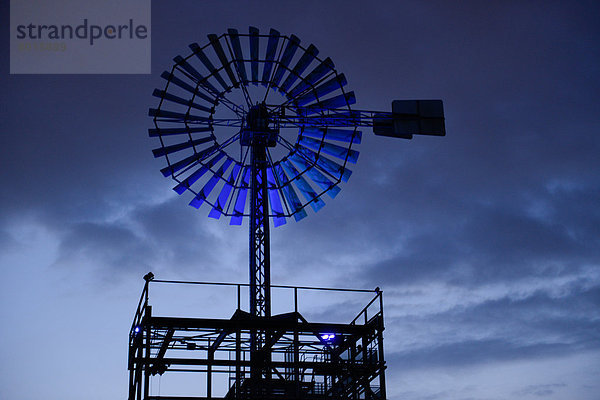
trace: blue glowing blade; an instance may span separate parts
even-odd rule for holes
[[[269,83],[270,77],[275,56],[280,35],[278,31],[271,29],[270,31],[269,38],[266,51],[265,62],[263,68],[263,72],[261,81],[264,86],[267,86]]]
[[[258,66],[259,44],[259,30],[254,27],[249,27],[249,34],[251,62],[251,69],[252,83],[257,84],[258,80]]]
[[[298,106],[303,106],[310,103],[317,101],[322,98],[328,94],[333,92],[341,88],[347,84],[346,77],[342,74],[321,84],[314,89],[308,92],[304,95],[300,97],[295,101]]]
[[[273,222],[275,227],[281,226],[286,223],[286,219],[284,213],[281,201],[277,187],[275,178],[271,167],[267,167],[267,178],[268,186],[269,202],[271,207],[271,211],[273,216]]]
[[[302,146],[336,157],[340,159],[350,161],[348,162],[356,163],[359,155],[358,151],[350,149],[340,146],[305,137],[300,137],[298,143]]]
[[[295,35],[292,35],[289,40],[286,46],[282,56],[278,63],[277,68],[272,80],[272,87],[277,87],[287,69],[289,64],[298,48],[300,41]]]
[[[245,68],[244,62],[244,58],[241,47],[237,30],[230,28],[228,30],[229,36],[233,50],[238,74],[242,83],[247,84],[248,81]]]
[[[186,190],[209,170],[209,168],[222,158],[226,154],[222,152],[218,152],[211,160],[209,160],[206,164],[202,166],[173,188],[178,194],[182,194]],[[196,161],[200,159],[204,158],[209,155],[218,147],[214,146],[189,158],[195,157],[191,161]],[[180,169],[191,163],[189,161],[186,165],[182,165]]]
[[[213,34],[209,34],[208,37],[209,41],[221,63],[226,72],[227,75],[231,81],[234,87],[238,87],[239,84],[230,66],[230,63],[226,56],[220,43],[217,35]]]
[[[276,164],[274,167],[275,172],[280,183],[283,185],[282,190],[289,206],[294,214],[295,221],[299,221],[307,216],[307,212],[303,209],[303,205],[295,192],[291,183],[287,178],[280,164]]]
[[[294,98],[314,85],[327,74],[332,71],[333,71],[334,65],[330,58],[327,58],[323,61],[312,71],[295,87],[291,90],[287,96],[289,98]]]
[[[148,130],[150,137],[167,136],[171,135],[188,134],[194,133],[209,132],[213,129],[209,127],[193,127],[195,128],[188,127],[183,128],[153,128]]]
[[[303,157],[307,159],[311,164],[315,164],[324,171],[328,173],[336,179],[340,179],[344,182],[347,182],[352,173],[352,171],[347,168],[324,156],[316,153],[309,149],[304,147],[298,147],[298,154]]]
[[[280,92],[284,92],[288,90],[295,81],[301,76],[304,71],[308,66],[317,56],[319,51],[315,46],[311,44],[304,54],[300,58],[287,78],[281,86],[279,90]]]
[[[240,171],[241,171],[241,164],[236,163],[228,179],[225,183],[219,195],[215,204],[209,213],[209,217],[219,219],[223,212],[227,204],[233,185],[237,179]]]
[[[319,211],[325,204],[323,200],[322,200],[308,183],[303,177],[290,162],[286,160],[280,163],[288,175],[296,185],[307,201],[309,201],[311,206],[315,212]]]
[[[198,209],[207,198],[210,194],[216,185],[222,177],[223,173],[227,170],[233,159],[228,158],[212,177],[208,181],[201,190],[196,196],[189,204],[191,206]]]
[[[193,43],[189,45],[189,47],[203,64],[206,68],[211,74],[219,83],[223,88],[226,92],[229,88],[225,81],[221,76],[215,67],[197,43]]]
[[[211,114],[212,110],[205,106],[200,105],[196,103],[191,100],[185,99],[165,92],[161,90],[155,89],[153,93],[153,96],[174,102],[185,106],[194,108]]]
[[[302,135],[311,137],[319,139],[332,140],[350,143],[360,144],[362,135],[361,131],[348,130],[333,128],[312,128],[308,127],[303,129]]]
[[[249,186],[251,171],[250,167],[245,167],[243,174],[243,181],[241,186],[238,191],[234,207],[234,214],[230,220],[230,225],[241,225],[246,202],[247,194]]]
[[[294,163],[298,164],[301,170],[306,170],[307,176],[319,186],[323,191],[327,191],[327,193],[331,198],[335,198],[341,189],[335,183],[331,181],[323,174],[317,169],[307,162],[307,160],[296,153],[289,157]]]
[[[163,147],[159,148],[153,150],[154,157],[156,158],[192,147],[208,142],[212,140],[211,135],[206,137],[194,140],[189,140],[185,142],[178,144]]]

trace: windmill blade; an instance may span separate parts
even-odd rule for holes
[[[317,165],[320,168],[338,179],[340,179],[344,182],[347,182],[352,173],[350,169],[344,167],[336,162],[305,147],[298,147],[298,152],[300,156],[305,157],[313,164]]]
[[[242,169],[242,165],[236,162],[230,175],[228,179],[225,183],[219,195],[215,204],[209,213],[209,217],[217,219],[222,215],[227,203],[234,184],[238,177],[239,173]]]
[[[292,59],[299,46],[300,40],[295,35],[291,35],[286,46],[282,56],[278,63],[276,71],[271,82],[271,87],[278,87],[279,83],[285,72],[288,68],[288,66]]]
[[[177,65],[181,67],[191,75],[198,80],[199,84],[208,88],[213,93],[218,93],[219,91],[203,76],[190,64],[181,56],[176,56],[174,59]]]
[[[327,192],[327,193],[333,200],[341,190],[337,185],[337,183],[331,181],[317,169],[315,168],[303,158],[296,153],[288,158],[299,165],[301,169],[305,170],[308,177],[318,185],[322,190]]]
[[[304,137],[300,137],[298,143],[302,146],[333,156],[340,159],[350,161],[348,162],[356,163],[359,155],[358,151],[350,149],[323,141],[319,141],[311,138]]]
[[[357,130],[349,130],[333,128],[317,128],[307,127],[302,130],[302,135],[320,139],[332,140],[350,143],[361,144],[362,132]]]
[[[213,140],[212,135],[206,137],[194,140],[189,140],[185,142],[178,144],[163,147],[159,148],[153,150],[154,157],[156,158],[179,151],[193,147]]]
[[[173,188],[174,191],[181,195],[186,190],[207,172],[212,165],[226,155],[224,152],[219,152],[210,160],[206,164],[202,166]],[[180,166],[173,173],[189,165],[205,158],[211,154],[218,146],[214,146],[199,153],[182,160],[181,163],[188,161]]]
[[[230,225],[241,225],[246,203],[247,193],[249,186],[250,178],[251,174],[251,170],[250,166],[246,166],[244,170],[243,175],[243,181],[238,191],[234,207],[234,214],[230,220]]]
[[[271,29],[269,35],[269,39],[267,44],[267,48],[266,52],[265,61],[263,68],[263,72],[261,81],[264,86],[268,86],[274,60],[280,35],[280,33],[274,29]]]
[[[320,100],[316,103],[308,106],[304,109],[307,115],[313,114],[324,110],[341,108],[355,103],[356,99],[354,93],[355,92],[349,92],[324,100]]]
[[[267,179],[268,187],[269,203],[271,207],[271,211],[273,215],[273,220],[275,228],[286,223],[286,219],[284,213],[281,201],[277,187],[275,178],[271,167],[267,167]]]
[[[293,215],[296,221],[299,221],[307,216],[307,214],[303,207],[302,203],[298,197],[293,187],[284,172],[280,164],[275,164],[274,169],[277,176],[281,185],[283,185],[281,189],[283,192],[288,204],[292,210]]]
[[[207,107],[200,105],[196,103],[191,100],[185,99],[165,92],[161,90],[155,89],[153,93],[153,96],[174,102],[185,106],[190,107],[206,112],[210,114],[213,110]]]
[[[199,116],[187,113],[187,114],[165,110],[162,110],[150,108],[149,111],[149,116],[158,117],[169,118],[173,120],[173,122],[193,121],[210,122],[213,118]]]
[[[186,127],[182,128],[156,128],[148,129],[149,135],[150,137],[154,137],[175,135],[184,134],[188,135],[192,133],[197,133],[208,132],[213,131],[211,127]]]
[[[256,28],[251,26],[249,29],[250,54],[251,56],[251,77],[253,85],[258,83],[258,66],[259,44],[259,30]]]
[[[209,41],[221,63],[226,72],[227,75],[231,81],[234,87],[239,87],[239,84],[230,66],[230,63],[226,56],[217,36],[217,35],[213,34],[209,34],[208,37]]]
[[[312,44],[311,44],[305,52],[300,58],[295,66],[284,82],[279,89],[280,92],[286,92],[291,85],[299,78],[311,62],[315,59],[319,52],[317,48]]]
[[[244,59],[239,39],[239,35],[237,30],[230,28],[228,31],[234,54],[238,73],[240,77],[243,84],[247,84],[248,82],[244,63]]]
[[[189,204],[191,206],[198,209],[202,204],[208,197],[220,179],[223,179],[222,176],[232,162],[232,159],[228,158],[225,161],[217,171],[208,181],[201,190],[196,196]]]
[[[161,77],[169,82],[174,84],[187,91],[205,100],[214,105],[218,104],[216,98],[207,95],[201,92],[196,88],[192,86],[178,78],[174,74],[164,71],[161,75]]]
[[[316,101],[318,102],[320,98],[322,98],[328,94],[337,90],[341,88],[347,84],[347,81],[343,73],[321,84],[314,89],[308,92],[304,95],[300,97],[295,100],[296,105],[301,107],[312,102]]]
[[[318,65],[295,87],[288,93],[288,98],[293,98],[297,96],[312,86],[326,75],[334,70],[334,65],[331,59],[328,57]]]
[[[229,91],[229,87],[226,83],[210,60],[203,51],[201,47],[197,43],[193,43],[188,46],[207,69],[211,74],[219,83],[225,91]]]
[[[300,191],[304,196],[311,206],[315,212],[319,211],[325,204],[323,200],[321,199],[310,185],[289,161],[285,160],[280,163],[288,175],[291,179],[291,182],[295,183]]]

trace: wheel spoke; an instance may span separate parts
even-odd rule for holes
[[[235,113],[240,118],[244,116],[246,111],[243,107],[236,104],[227,98],[225,92],[224,92],[219,95],[219,101],[226,107]]]
[[[214,150],[217,151],[222,151],[227,147],[229,146],[237,140],[238,140],[240,135],[241,135],[241,130],[240,130],[225,141]]]
[[[235,127],[242,127],[242,124],[243,120],[238,118],[233,118],[229,119],[225,118],[223,119],[214,119],[211,121],[213,126]]]

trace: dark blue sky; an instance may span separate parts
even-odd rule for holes
[[[153,1],[152,5],[152,75],[9,75],[7,56],[1,65],[0,136],[2,182],[0,200],[0,399],[125,399],[127,335],[145,272],[152,270],[160,278],[247,282],[247,226],[235,227],[205,217],[209,209],[187,207],[190,198],[177,196],[159,171],[163,163],[152,158],[147,109],[157,104],[151,90],[164,84],[158,75],[192,42],[205,43],[207,33],[224,33],[230,26],[245,32],[250,24],[265,32],[271,27],[314,44],[345,74],[357,97],[356,108],[388,110],[393,99],[443,98],[448,136],[444,138],[417,137],[409,142],[363,134],[359,161],[339,196],[315,215],[272,231],[272,279],[275,284],[383,288],[385,297],[388,394],[389,399],[597,399],[600,366],[600,44],[599,5],[595,2],[516,1],[486,2],[242,1]],[[3,52],[8,55],[8,4],[2,3]],[[337,309],[326,302],[314,314],[335,315]]]

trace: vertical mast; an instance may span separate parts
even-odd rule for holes
[[[264,144],[259,143],[251,145],[251,187],[249,255],[250,267],[250,313],[255,316],[266,317],[271,316],[270,297],[270,249],[267,181],[267,171],[266,148]]]
[[[251,171],[249,246],[250,284],[250,313],[253,317],[262,318],[269,318],[271,314],[270,289],[270,250],[268,189],[267,170],[268,166],[267,151],[268,146],[275,147],[277,131],[269,129],[269,114],[264,103],[250,108],[247,117],[246,126],[242,133],[241,143],[250,146],[250,163]],[[271,356],[267,332],[254,328],[251,332],[250,374],[253,381],[257,384],[265,379],[270,381],[270,364]],[[253,397],[258,398],[260,393],[254,392]],[[259,390],[257,385],[254,390]]]

